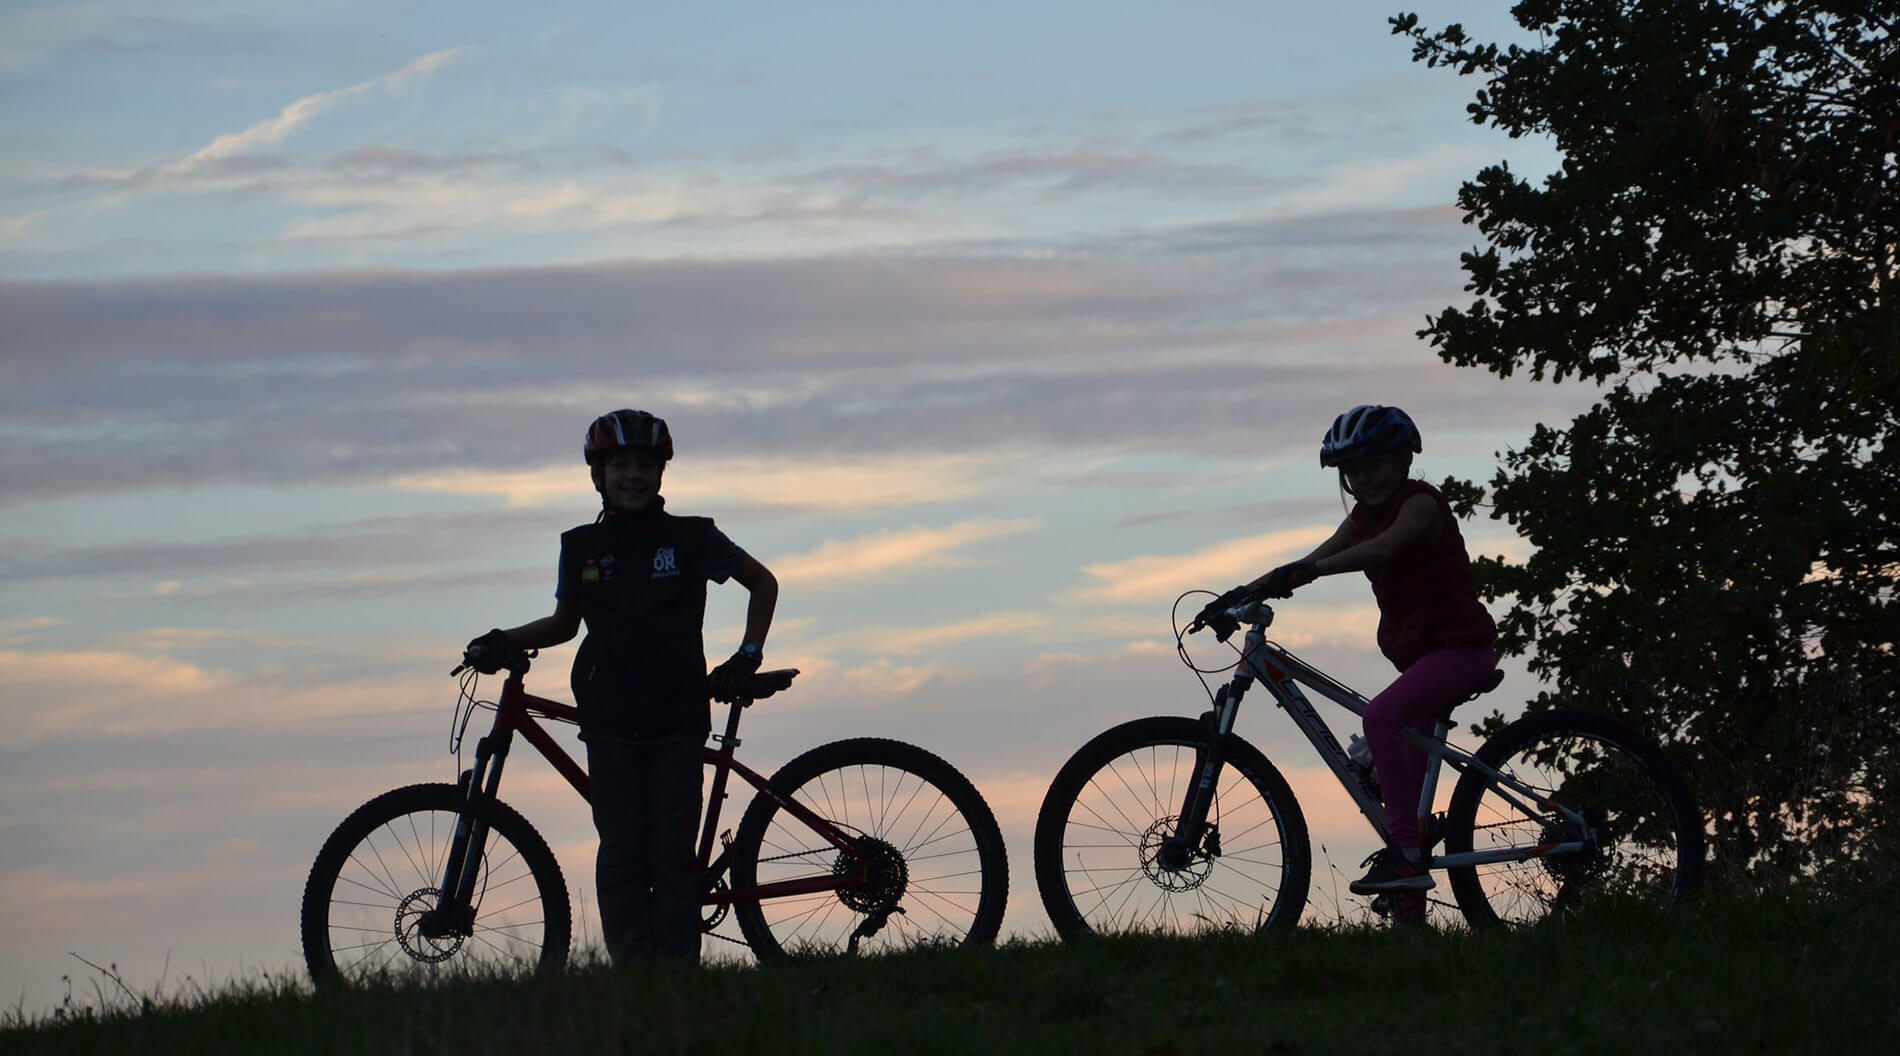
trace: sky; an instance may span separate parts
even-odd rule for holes
[[[106,985],[89,961],[149,994],[300,970],[295,915],[305,872],[326,834],[352,807],[395,785],[451,778],[452,666],[469,637],[551,612],[558,534],[597,510],[578,448],[591,417],[627,405],[663,415],[679,447],[663,488],[672,511],[708,515],[783,581],[766,664],[801,668],[798,685],[747,714],[742,758],[763,771],[837,736],[882,735],[926,745],[973,778],[1005,828],[1013,880],[1006,935],[1049,935],[1033,884],[1028,835],[1048,778],[1094,732],[1144,714],[1198,714],[1206,698],[1174,654],[1169,605],[1185,590],[1224,588],[1306,552],[1344,512],[1315,449],[1333,415],[1360,402],[1403,405],[1424,429],[1417,476],[1482,478],[1537,423],[1567,421],[1594,393],[1446,366],[1416,334],[1431,313],[1466,300],[1457,258],[1481,238],[1454,207],[1458,184],[1498,159],[1531,174],[1555,168],[1551,147],[1472,126],[1463,110],[1479,83],[1412,63],[1382,4],[962,2],[953,4],[319,4],[6,0],[0,17],[0,715],[0,1006],[38,1012]],[[1317,867],[1309,921],[1362,912],[1344,888],[1373,839],[1282,717],[1258,706],[1238,726],[1292,778],[1313,829]],[[1275,638],[1368,694],[1389,680],[1364,579],[1338,576],[1281,605]],[[555,845],[577,900],[592,906],[592,832],[584,808],[547,766],[519,755],[503,792]],[[1480,39],[1515,40],[1502,0],[1420,0],[1426,25],[1461,22]],[[707,636],[714,661],[738,643],[744,593],[714,589]],[[529,688],[566,700],[566,646],[543,654]],[[1467,523],[1473,552],[1523,554],[1507,524]],[[1500,708],[1535,691],[1510,661]]]

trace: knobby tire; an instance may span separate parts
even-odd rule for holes
[[[302,899],[301,932],[307,969],[318,983],[433,977],[446,973],[513,976],[557,971],[567,959],[571,927],[570,905],[559,864],[546,842],[520,813],[497,801],[483,804],[481,816],[489,826],[473,930],[465,936],[427,938],[417,928],[418,912],[433,905],[464,796],[457,785],[418,784],[382,793],[350,814],[326,840],[310,871]]]
[[[1284,777],[1258,749],[1232,733],[1222,741],[1222,763],[1207,821],[1216,826],[1217,839],[1198,848],[1192,860],[1169,867],[1158,843],[1173,832],[1189,785],[1197,779],[1197,758],[1209,734],[1203,723],[1186,717],[1151,717],[1116,726],[1086,743],[1058,772],[1041,806],[1034,837],[1034,863],[1040,897],[1058,932],[1066,938],[1093,933],[1195,934],[1219,931],[1256,932],[1295,925],[1304,908],[1311,874],[1309,837],[1302,812]]]
[[[1481,747],[1475,758],[1493,768],[1512,774],[1551,800],[1587,815],[1589,849],[1582,852],[1447,870],[1456,901],[1472,927],[1531,924],[1583,905],[1623,902],[1661,904],[1685,898],[1701,885],[1705,848],[1701,817],[1683,778],[1655,744],[1620,721],[1598,713],[1554,710],[1528,715],[1499,731]],[[1447,814],[1447,853],[1578,839],[1580,828],[1553,810],[1526,811],[1508,799],[1485,773],[1469,768],[1458,781]]]
[[[882,920],[875,932],[859,936],[855,952],[864,954],[934,945],[977,946],[992,943],[1000,927],[1007,897],[1008,871],[1003,838],[990,808],[972,784],[950,764],[923,749],[897,741],[863,737],[821,745],[787,762],[769,781],[770,788],[805,805],[860,842],[864,856],[855,863],[766,794],[756,796],[741,820],[733,846],[732,888],[740,892],[764,882],[846,874],[868,861],[873,881],[853,888],[734,903],[734,914],[749,945],[762,960],[782,954],[827,955],[851,952],[853,935]]]

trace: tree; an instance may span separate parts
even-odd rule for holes
[[[1462,514],[1484,504],[1535,545],[1529,559],[1479,558],[1480,590],[1509,604],[1500,619],[1501,650],[1525,656],[1545,685],[1532,705],[1617,710],[1660,738],[1685,767],[1709,817],[1717,875],[1797,878],[1895,860],[1900,827],[1890,795],[1900,787],[1896,580],[1900,575],[1900,303],[1895,258],[1900,239],[1900,3],[1891,0],[1524,0],[1511,10],[1536,46],[1477,44],[1456,25],[1432,33],[1409,14],[1392,19],[1393,32],[1412,38],[1415,60],[1485,79],[1467,110],[1475,123],[1555,141],[1562,165],[1535,184],[1498,163],[1461,186],[1458,205],[1489,243],[1462,256],[1473,303],[1430,317],[1421,335],[1451,364],[1601,386],[1600,402],[1561,429],[1540,425],[1522,447],[1506,451],[1490,484],[1445,482]]]

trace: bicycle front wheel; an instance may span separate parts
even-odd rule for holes
[[[993,941],[1000,927],[1008,886],[1006,854],[1000,830],[988,805],[970,782],[950,764],[922,749],[896,741],[866,738],[830,743],[804,753],[782,767],[747,808],[733,845],[732,885],[736,920],[755,954],[764,959],[779,954],[871,953],[933,945],[984,945]],[[844,887],[749,900],[746,892],[768,884],[831,879],[848,875],[860,877]],[[791,799],[819,816],[852,842],[852,853],[844,853],[775,799],[774,795]]]
[[[1473,927],[1531,924],[1580,905],[1623,901],[1656,904],[1681,899],[1700,887],[1705,844],[1698,809],[1680,774],[1653,743],[1623,723],[1602,714],[1556,710],[1534,714],[1510,724],[1480,747],[1475,759],[1510,778],[1501,782],[1475,768],[1466,770],[1457,785],[1447,813],[1446,853],[1526,850],[1550,843],[1583,842],[1583,850],[1448,869],[1449,879],[1459,907]]]
[[[1230,733],[1221,744],[1222,760],[1207,817],[1207,831],[1191,848],[1171,846],[1186,795],[1197,781],[1206,738],[1204,724],[1185,717],[1152,717],[1114,727],[1085,744],[1059,771],[1042,804],[1035,832],[1034,855],[1039,893],[1053,924],[1064,938],[1091,933],[1192,934],[1217,931],[1255,932],[1296,923],[1304,907],[1312,868],[1305,818],[1284,778],[1257,748]]]
[[[571,922],[568,898],[559,865],[545,841],[523,817],[505,804],[489,801],[480,810],[488,832],[469,918],[450,922],[434,912],[442,901],[441,887],[463,800],[459,787],[447,784],[417,784],[382,794],[351,813],[325,842],[309,874],[302,901],[301,932],[306,964],[315,982],[357,982],[442,974],[511,976],[559,970],[568,953]]]

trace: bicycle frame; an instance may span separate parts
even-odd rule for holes
[[[1216,692],[1213,710],[1202,716],[1212,732],[1195,786],[1189,790],[1180,818],[1179,846],[1198,848],[1206,832],[1206,817],[1222,761],[1220,748],[1223,738],[1232,732],[1241,700],[1256,681],[1265,688],[1308,740],[1386,846],[1394,847],[1382,802],[1369,777],[1354,764],[1301,686],[1361,717],[1370,700],[1264,637],[1273,613],[1264,603],[1251,613],[1241,661],[1233,677]],[[1428,756],[1425,777],[1417,808],[1417,821],[1431,868],[1469,867],[1585,850],[1586,842],[1575,840],[1430,856],[1439,836],[1433,807],[1439,778],[1445,763],[1458,772],[1474,771],[1484,775],[1513,806],[1532,816],[1556,810],[1581,831],[1589,831],[1580,814],[1550,800],[1509,775],[1492,768],[1446,740],[1452,724],[1448,716],[1440,716],[1430,737],[1406,728],[1404,737]]]
[[[717,859],[712,851],[730,776],[734,774],[762,795],[768,797],[854,863],[858,857],[852,836],[792,798],[777,792],[766,778],[736,759],[738,716],[752,701],[744,699],[731,703],[724,733],[712,735],[719,747],[704,746],[703,759],[714,771],[698,846],[698,857],[703,879],[701,905],[717,905],[847,889],[870,881],[869,867],[863,864],[844,872],[774,882],[735,890],[726,884],[730,830],[723,837]],[[517,732],[540,753],[584,800],[590,797],[590,780],[584,770],[536,718],[578,723],[577,708],[525,692],[523,671],[512,670],[503,686],[491,731],[477,742],[474,765],[459,776],[466,802],[496,799],[503,767]],[[486,827],[478,810],[463,809],[445,866],[440,915],[426,923],[424,928],[446,933],[472,920]]]

